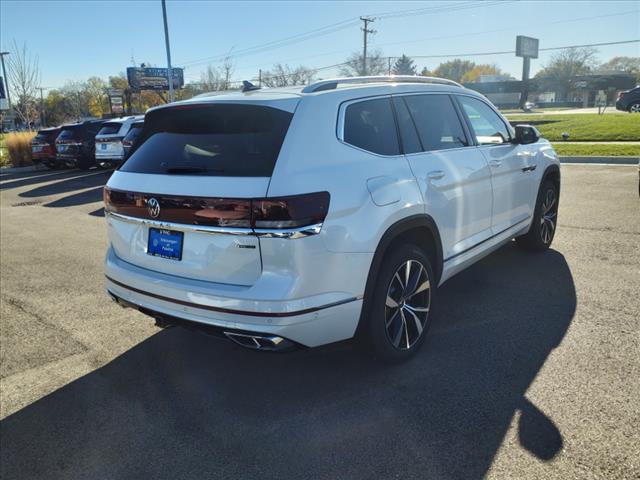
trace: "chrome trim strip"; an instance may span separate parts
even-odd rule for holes
[[[322,223],[301,227],[289,229],[267,229],[257,228],[257,229],[233,227],[207,226],[184,224],[134,217],[113,212],[104,212],[107,218],[111,217],[124,222],[186,232],[191,232],[213,234],[240,235],[246,236],[251,235],[266,238],[282,238],[293,239],[302,238],[320,233],[322,227]]]
[[[113,212],[105,212],[107,218],[110,217],[129,223],[138,224],[154,227],[174,230],[186,232],[192,232],[214,234],[241,235],[254,235],[252,228],[229,227],[209,226],[181,224],[170,222],[153,220],[144,218],[133,217]]]

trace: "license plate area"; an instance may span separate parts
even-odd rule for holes
[[[147,254],[172,260],[178,261],[182,260],[182,256],[184,232],[157,228],[149,228]]]

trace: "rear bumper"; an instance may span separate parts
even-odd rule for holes
[[[259,295],[252,295],[253,287],[233,286],[182,278],[151,271],[121,261],[110,248],[105,263],[106,287],[110,294],[152,316],[160,315],[228,330],[278,336],[308,347],[313,347],[351,338],[355,333],[362,306],[362,298],[354,297],[346,293],[331,292],[298,299],[278,301],[268,300],[256,300]]]
[[[627,111],[628,110],[628,106],[627,103],[619,100],[618,102],[617,100],[615,106],[617,110],[623,111]]]

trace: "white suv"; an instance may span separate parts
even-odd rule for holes
[[[159,326],[181,324],[223,335],[244,346],[270,351],[299,345],[311,347],[356,337],[386,359],[404,359],[420,347],[427,331],[437,286],[513,238],[526,249],[540,251],[549,248],[555,232],[560,184],[559,161],[553,149],[532,126],[511,127],[486,98],[451,81],[424,77],[365,77],[322,81],[302,88],[258,89],[247,83],[241,93],[201,96],[148,111],[136,150],[109,180],[104,196],[110,243],[106,259],[106,285],[109,293],[120,305],[133,307],[157,319]]]
[[[102,125],[102,127],[95,138],[95,155],[96,163],[104,167],[117,166],[123,159],[125,154],[125,150],[123,146],[123,139],[129,132],[134,124],[142,120],[143,116],[131,116],[127,117],[112,119]]]

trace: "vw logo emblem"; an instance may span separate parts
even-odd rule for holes
[[[160,212],[160,205],[157,199],[153,198],[150,198],[147,202],[147,208],[149,213],[152,218],[156,218],[159,216]]]

